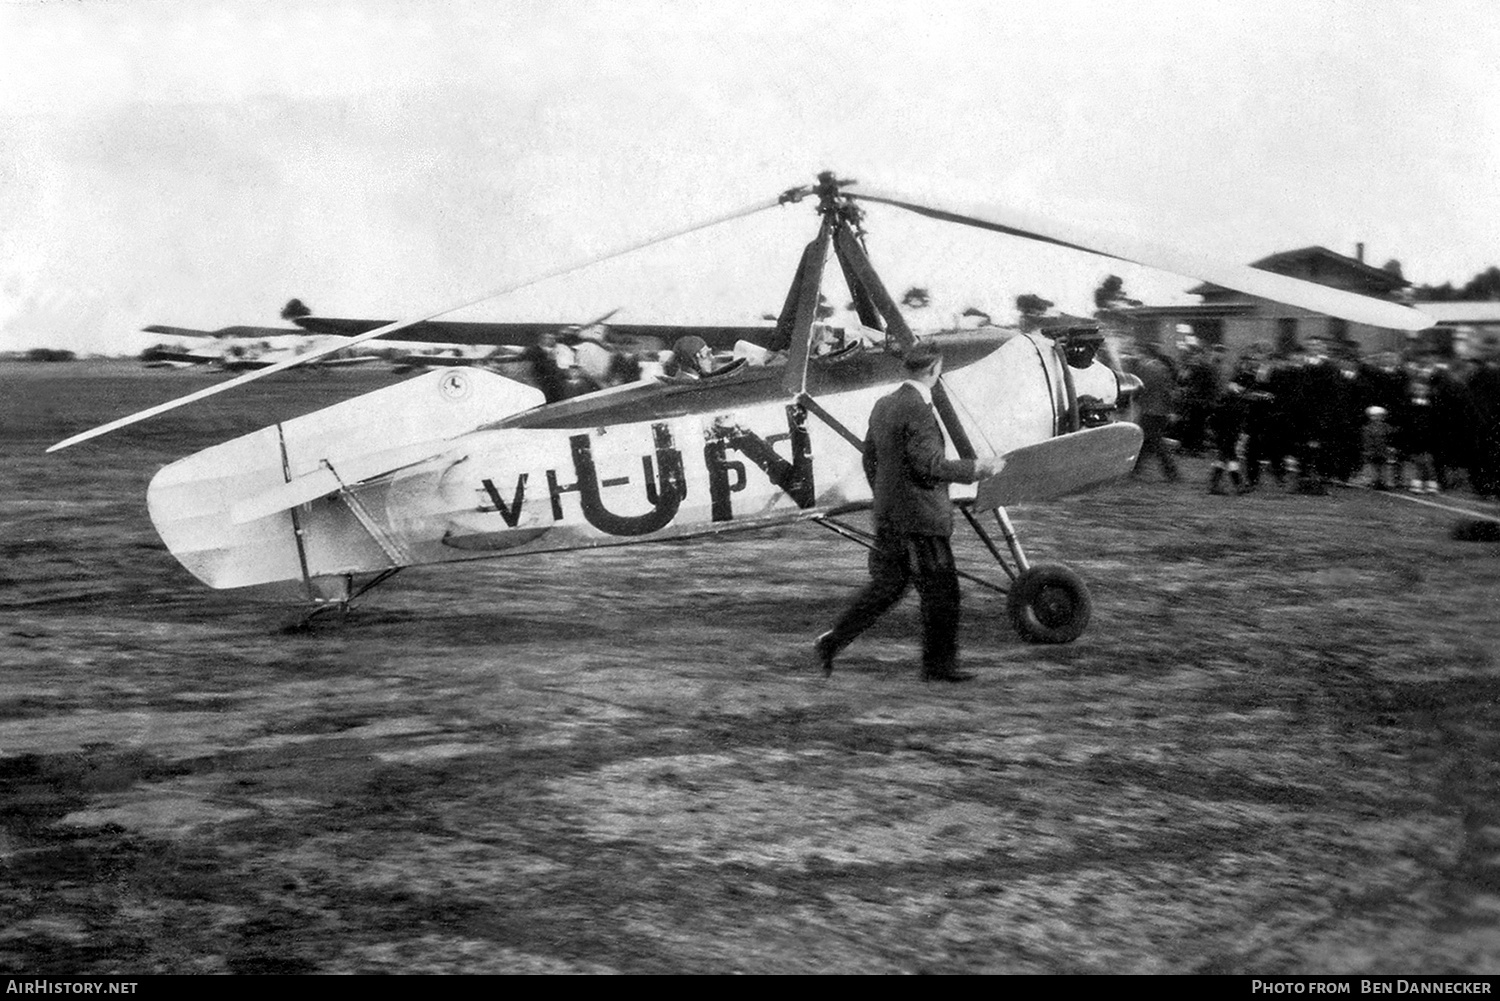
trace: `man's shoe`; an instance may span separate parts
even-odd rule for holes
[[[953,670],[945,671],[923,671],[922,680],[929,682],[940,682],[957,683],[966,682],[974,679],[976,675],[972,673]]]
[[[832,632],[826,632],[817,638],[814,645],[814,655],[817,666],[821,668],[825,676],[832,676],[834,657],[837,651],[832,642]]]

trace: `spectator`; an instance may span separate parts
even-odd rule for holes
[[[616,353],[606,340],[605,329],[600,323],[579,330],[574,351],[576,364],[585,378],[597,389],[616,384],[614,380],[616,361]]]
[[[540,335],[535,343],[527,347],[522,356],[527,362],[534,383],[543,392],[546,402],[554,402],[564,398],[567,382],[564,369],[558,365],[556,350],[558,346],[555,334],[549,331]]]
[[[1370,485],[1374,490],[1390,490],[1390,473],[1394,465],[1395,452],[1392,429],[1387,420],[1388,413],[1384,407],[1373,405],[1366,409],[1366,421],[1362,430],[1362,456],[1364,466],[1370,470]]]
[[[1468,391],[1473,410],[1474,451],[1470,472],[1471,486],[1478,495],[1485,498],[1500,495],[1500,357],[1492,353],[1484,358],[1468,378]]]
[[[1213,463],[1208,493],[1219,495],[1228,493],[1223,483],[1226,474],[1235,493],[1245,493],[1245,483],[1241,473],[1239,458],[1240,438],[1246,423],[1247,403],[1245,388],[1238,380],[1232,380],[1223,387],[1210,414],[1208,424],[1213,437],[1216,457]]]
[[[1458,480],[1457,470],[1470,468],[1473,463],[1475,421],[1467,381],[1457,375],[1446,361],[1435,358],[1429,378],[1430,395],[1432,406],[1432,478],[1438,490],[1450,489]]]
[[[1330,434],[1332,452],[1329,463],[1331,474],[1340,482],[1347,485],[1359,471],[1362,465],[1362,430],[1368,404],[1364,403],[1358,378],[1360,369],[1353,345],[1340,345],[1345,353],[1333,364],[1341,378],[1341,387],[1334,415],[1335,422]]]
[[[1208,419],[1220,392],[1221,378],[1212,355],[1200,347],[1190,347],[1188,357],[1183,369],[1180,405],[1181,424],[1179,437],[1185,454],[1198,456],[1205,447],[1208,429]]]
[[[1258,488],[1265,466],[1271,467],[1278,483],[1283,481],[1285,452],[1282,442],[1285,436],[1279,431],[1275,396],[1271,389],[1271,384],[1279,362],[1268,357],[1264,346],[1257,344],[1250,349],[1241,360],[1234,379],[1245,389],[1245,409],[1243,433],[1244,491],[1249,492]]]
[[[1144,439],[1131,476],[1138,477],[1148,456],[1155,456],[1159,462],[1164,478],[1169,482],[1177,482],[1180,477],[1175,460],[1166,442],[1166,432],[1173,415],[1175,382],[1171,370],[1154,346],[1147,346],[1141,355],[1131,360],[1128,370],[1141,380],[1142,385],[1135,398]]]
[[[1298,469],[1297,492],[1314,495],[1327,494],[1327,481],[1335,475],[1334,463],[1343,422],[1347,420],[1344,398],[1348,392],[1343,375],[1328,356],[1328,342],[1323,337],[1309,338],[1308,350],[1303,354],[1303,362],[1288,381],[1290,426]]]
[[[578,366],[574,365],[569,367],[564,374],[565,381],[562,393],[562,399],[571,399],[597,391],[598,387],[588,378]]]
[[[1431,379],[1433,368],[1420,358],[1414,358],[1407,366],[1408,375],[1407,392],[1402,406],[1399,424],[1398,446],[1400,459],[1410,466],[1408,488],[1411,493],[1439,493],[1433,461],[1435,428],[1431,394]]]

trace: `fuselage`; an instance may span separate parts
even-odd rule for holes
[[[809,365],[808,405],[783,388],[785,366],[752,367],[699,381],[640,383],[545,406],[524,406],[524,395],[486,405],[483,396],[516,385],[491,373],[459,369],[424,376],[352,401],[216,447],[166,468],[152,484],[152,515],[164,539],[187,567],[211,586],[224,587],[488,557],[648,541],[766,526],[866,506],[870,500],[859,448],[872,404],[905,378],[898,359],[877,349],[856,349]],[[945,340],[945,385],[963,432],[982,454],[998,454],[1051,437],[1064,429],[1073,385],[1059,354],[1045,338],[1021,335],[1000,343],[993,336]],[[326,468],[336,473],[344,488],[276,511],[275,497]],[[237,501],[259,494],[273,499],[247,523],[229,516]],[[387,425],[354,431],[372,415]],[[445,406],[472,408],[444,419]],[[971,496],[973,487],[959,487],[953,497]]]

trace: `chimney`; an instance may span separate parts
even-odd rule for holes
[[[1364,258],[1365,244],[1362,242],[1356,242],[1356,260],[1361,263],[1364,263]]]

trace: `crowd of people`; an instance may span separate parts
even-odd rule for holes
[[[1401,489],[1419,493],[1438,493],[1461,486],[1484,498],[1500,496],[1500,356],[1461,360],[1415,345],[1402,356],[1390,351],[1361,357],[1352,345],[1315,337],[1288,353],[1276,356],[1259,344],[1232,358],[1222,346],[1187,345],[1175,360],[1154,345],[1138,345],[1125,367],[1143,383],[1135,398],[1144,440],[1134,476],[1156,463],[1168,481],[1181,479],[1177,455],[1204,456],[1212,459],[1208,490],[1213,493],[1249,493],[1269,481],[1304,494],[1325,494],[1330,483],[1355,484],[1379,490]]]
[[[1179,456],[1201,456],[1211,459],[1207,489],[1214,494],[1249,493],[1270,482],[1301,493],[1323,494],[1331,482],[1433,494],[1463,486],[1483,498],[1500,497],[1500,351],[1480,359],[1448,357],[1415,344],[1403,356],[1388,351],[1361,357],[1352,344],[1315,337],[1283,354],[1257,344],[1233,357],[1224,347],[1186,343],[1175,358],[1149,342],[1132,346],[1124,366],[1142,382],[1134,397],[1135,417],[1145,435],[1134,475],[1156,464],[1167,481],[1180,480]],[[612,340],[603,324],[540,338],[525,354],[531,379],[551,402],[661,375],[676,380],[704,378],[729,366],[775,364],[780,357],[747,344],[756,356],[719,358],[699,336],[683,336],[670,350],[633,352]],[[832,342],[818,345],[820,353],[846,346]]]

